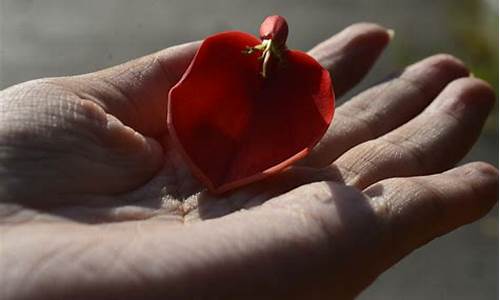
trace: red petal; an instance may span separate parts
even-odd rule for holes
[[[258,39],[248,34],[240,32],[226,32],[209,37],[202,44],[185,75],[169,94],[168,121],[171,134],[175,143],[184,155],[194,172],[211,191],[222,192],[257,180],[283,169],[305,155],[319,141],[331,122],[334,108],[334,97],[328,72],[307,54],[297,51],[286,51],[284,59],[285,63],[276,68],[265,79],[260,76],[261,61],[257,59],[259,54],[247,55],[242,53],[246,46],[254,46],[260,43]]]

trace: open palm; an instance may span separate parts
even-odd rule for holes
[[[323,297],[352,298],[389,267],[410,252],[430,240],[484,215],[495,203],[498,178],[496,169],[485,163],[474,163],[451,169],[467,152],[477,138],[494,100],[491,88],[484,82],[468,77],[468,72],[461,62],[447,55],[436,55],[408,67],[398,76],[359,94],[337,110],[332,127],[309,157],[279,175],[220,196],[213,195],[204,190],[172,147],[166,128],[166,95],[187,67],[200,43],[191,43],[171,48],[100,72],[77,76],[36,80],[9,88],[0,93],[0,210],[1,266],[0,289],[3,299],[75,299],[228,298]],[[332,72],[336,94],[340,95],[357,83],[366,73],[390,39],[390,33],[374,24],[358,24],[350,27],[313,49],[310,54]]]

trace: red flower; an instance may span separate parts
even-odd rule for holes
[[[194,173],[211,192],[221,193],[263,178],[280,171],[306,155],[322,137],[332,120],[334,109],[334,97],[329,73],[305,52],[287,49],[285,44],[288,28],[283,17],[273,16],[267,18],[261,27],[262,40],[244,32],[226,32],[213,35],[205,39],[183,77],[169,93],[167,119],[169,130],[175,145],[183,155]]]

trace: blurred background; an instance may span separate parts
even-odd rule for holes
[[[404,0],[327,0],[315,1],[293,0],[213,0],[209,1],[167,0],[89,0],[85,1],[51,0],[0,0],[0,89],[34,78],[68,75],[89,72],[120,63],[179,43],[201,39],[210,34],[226,30],[239,30],[256,33],[260,23],[266,15],[279,14],[286,16],[290,25],[289,47],[306,50],[352,23],[362,21],[377,22],[396,31],[395,38],[367,78],[343,100],[409,64],[430,55],[443,52],[450,53],[462,59],[476,76],[489,81],[498,92],[498,0],[444,0],[440,1],[422,0],[418,1]],[[361,295],[359,299],[498,299],[498,206],[486,218],[435,241],[416,251],[384,274]],[[489,118],[479,142],[464,161],[483,160],[498,166],[498,103]]]

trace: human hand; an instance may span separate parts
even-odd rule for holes
[[[2,299],[116,299],[197,298],[312,298],[326,296],[333,298],[352,298],[384,271],[408,253],[436,237],[481,217],[496,203],[498,179],[497,169],[485,163],[473,163],[451,169],[466,153],[475,141],[494,100],[492,89],[480,80],[467,77],[468,72],[461,62],[447,55],[432,56],[409,67],[398,77],[364,91],[336,110],[333,125],[315,150],[302,162],[279,175],[221,196],[211,195],[196,181],[170,144],[165,121],[166,95],[187,67],[199,44],[193,43],[179,46],[109,69],[86,75],[38,80],[15,86],[0,92],[0,235],[2,244],[0,258]],[[386,30],[373,24],[359,24],[350,27],[313,49],[310,54],[332,72],[336,95],[342,95],[363,77],[390,39]]]

